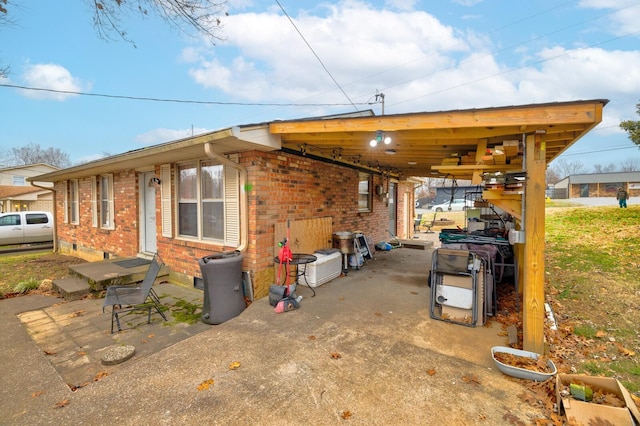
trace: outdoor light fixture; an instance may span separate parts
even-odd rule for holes
[[[391,137],[385,135],[383,131],[377,129],[375,138],[371,140],[369,144],[370,144],[371,147],[375,147],[379,144],[378,143],[382,142],[386,145],[392,144],[391,143]]]

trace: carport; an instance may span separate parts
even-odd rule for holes
[[[539,353],[544,353],[544,291],[545,187],[545,171],[549,163],[602,121],[603,108],[609,101],[601,99],[479,109],[373,116],[345,116],[303,120],[273,122],[269,124],[269,133],[280,137],[283,151],[360,168],[368,169],[401,180],[413,177],[448,177],[458,179],[470,179],[475,185],[482,182],[484,173],[503,173],[520,171],[526,174],[523,194],[510,194],[497,191],[483,191],[483,198],[512,215],[516,220],[516,227],[524,236],[524,242],[515,246],[519,267],[518,287],[523,296],[523,349]],[[505,141],[516,141],[522,149],[521,163],[494,164],[486,159],[486,154],[503,145]],[[448,159],[462,155],[475,157],[465,164],[452,164]],[[413,212],[406,211],[404,224],[412,223]],[[413,206],[413,194],[404,194],[408,199],[406,205]],[[412,231],[408,225],[405,234],[410,235]],[[385,144],[386,137],[391,138],[391,143]]]

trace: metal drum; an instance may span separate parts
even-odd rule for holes
[[[339,249],[342,254],[355,254],[355,249],[354,244],[355,234],[351,232],[337,232],[333,234],[333,247]]]

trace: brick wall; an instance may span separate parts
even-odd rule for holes
[[[357,170],[286,153],[253,151],[240,154],[240,163],[249,171],[247,184],[249,227],[248,246],[244,253],[244,269],[255,275],[272,277],[275,223],[330,216],[333,222],[333,231],[361,231],[375,242],[388,240],[388,209],[384,198],[379,197],[374,191],[375,185],[383,185],[386,191],[387,183],[380,175],[374,175],[371,191],[374,192],[371,212],[358,212],[358,188],[359,174]],[[57,193],[56,204],[60,245],[67,252],[91,260],[100,260],[103,256],[114,257],[136,256],[139,248],[139,191],[136,171],[127,170],[113,175],[115,195],[115,230],[105,230],[92,226],[91,199],[91,179],[80,179],[80,225],[63,224],[64,187],[61,183],[56,186]],[[157,247],[161,257],[175,274],[184,278],[185,283],[201,275],[197,259],[213,253],[231,250],[235,248],[163,237],[161,228],[160,193],[159,188],[156,196],[157,222]],[[397,191],[398,215],[398,230],[402,229],[403,217],[403,193],[413,188],[407,184],[400,184]],[[71,250],[75,242],[75,253]]]

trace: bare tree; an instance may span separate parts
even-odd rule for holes
[[[132,42],[127,35],[127,31],[121,25],[122,17],[134,14],[139,14],[144,17],[153,14],[160,17],[173,28],[181,30],[184,34],[189,34],[193,31],[206,37],[214,45],[222,39],[219,34],[222,22],[220,17],[225,13],[227,1],[195,0],[84,0],[94,7],[93,21],[97,32],[103,38],[112,38],[113,33],[125,40]]]
[[[61,168],[65,168],[71,165],[69,154],[63,152],[58,148],[51,147],[43,150],[39,144],[30,143],[26,146],[18,148],[11,148],[11,153],[10,154],[13,158],[9,161],[14,165],[29,165],[42,163]]]
[[[627,157],[627,158],[623,160],[620,164],[621,171],[626,172],[640,171],[640,157],[633,158],[631,157]]]
[[[187,35],[193,32],[203,35],[215,45],[217,41],[221,41],[222,16],[226,16],[226,6],[229,0],[82,0],[87,3],[93,12],[94,25],[98,34],[101,38],[110,39],[114,36],[133,43],[128,37],[126,29],[122,25],[123,18],[137,13],[143,17],[154,15],[159,17],[172,27],[180,30]],[[11,7],[15,7],[15,3],[10,0],[0,0],[0,27],[9,21]]]
[[[554,168],[559,175],[559,176],[566,177],[575,174],[580,174],[585,173],[585,167],[581,161],[577,160],[571,162],[564,159],[559,159],[556,161],[554,161]]]
[[[549,167],[546,171],[546,183],[549,184],[553,185],[559,182],[561,179],[560,175],[559,175],[557,170],[553,167]]]
[[[600,164],[595,164],[594,167],[594,172],[597,173],[609,173],[614,172],[617,170],[617,166],[613,163],[608,164],[610,165],[604,166]]]

